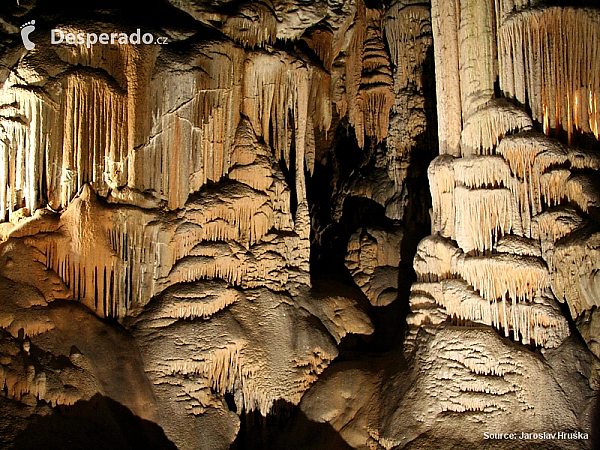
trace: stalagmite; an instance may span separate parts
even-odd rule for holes
[[[198,298],[198,290],[181,285],[167,291],[152,304],[137,321],[136,329],[151,377],[158,384],[170,379],[173,388],[180,391],[184,379],[198,374],[217,393],[233,393],[238,409],[248,411],[258,410],[266,416],[276,398],[284,398],[292,402],[298,402],[303,391],[335,356],[335,349],[325,336],[309,327],[293,338],[301,350],[297,354],[281,333],[271,334],[277,330],[283,330],[307,319],[306,314],[290,305],[283,294],[275,294],[265,290],[246,291],[246,295],[234,294],[236,300],[228,304],[208,321],[200,322],[186,312],[182,316],[177,308],[180,300],[191,294]],[[232,289],[215,282],[203,283],[209,296],[232,298],[226,293]],[[168,361],[160,357],[168,348],[171,356]],[[195,327],[202,328],[202,334],[195,332]],[[156,352],[157,345],[163,352]]]
[[[432,200],[432,233],[438,232],[445,237],[451,237],[454,233],[454,209],[453,205],[454,197],[454,189],[456,185],[454,178],[454,158],[449,155],[441,155],[432,161],[428,169],[428,175]]]
[[[414,259],[413,266],[419,281],[437,281],[452,277],[452,271],[453,261],[463,253],[453,240],[434,234],[425,238],[419,243],[416,254]]]

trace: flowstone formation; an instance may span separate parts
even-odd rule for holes
[[[519,1],[265,1],[253,2],[158,0],[123,5],[109,0],[85,4],[22,0],[0,10],[0,385],[0,443],[8,448],[37,448],[51,439],[62,446],[203,449],[315,448],[374,449],[483,447],[524,448],[530,441],[484,439],[484,433],[570,433],[570,439],[535,441],[541,448],[593,449],[600,335],[598,141],[598,10]],[[155,42],[88,43],[78,35],[135,36],[137,32]],[[57,31],[72,38],[53,43]]]

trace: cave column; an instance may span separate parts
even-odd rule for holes
[[[480,107],[489,101],[494,95],[494,90],[496,51],[494,28],[494,8],[490,0],[460,0],[460,23],[458,34],[460,56],[459,57],[460,89],[463,119],[463,123]]]
[[[310,220],[306,196],[305,165],[306,136],[308,120],[309,80],[309,75],[306,67],[302,67],[297,70],[297,90],[295,130],[295,146],[296,152],[295,171],[297,203],[297,208],[295,224],[296,231],[302,239],[308,240],[310,236]]]
[[[460,19],[460,7],[459,0],[431,0],[432,27],[434,42],[434,52],[438,117],[438,126],[439,148],[440,154],[449,154],[460,157],[460,136],[462,127],[461,116],[461,103],[459,69],[458,27]]]

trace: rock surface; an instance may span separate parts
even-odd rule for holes
[[[600,12],[594,5],[562,6],[556,1],[394,0],[389,2],[276,0],[249,2],[186,0],[55,2],[21,0],[0,9],[0,386],[0,444],[8,448],[38,448],[47,439],[64,448],[168,448],[191,449],[328,448],[377,450],[433,448],[595,448],[600,342],[599,168],[598,120]],[[87,42],[76,35],[135,36],[138,29],[165,44]],[[58,45],[50,42],[54,28],[71,37]],[[563,438],[527,437],[527,433],[568,433]],[[515,432],[515,439],[489,437]]]

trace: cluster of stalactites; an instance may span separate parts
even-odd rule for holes
[[[63,213],[53,231],[60,229],[61,233],[55,232],[35,234],[35,230],[26,235],[25,242],[39,251],[38,256],[40,262],[55,272],[68,287],[72,296],[100,316],[122,319],[128,315],[137,313],[157,293],[155,280],[165,275],[169,268],[170,252],[166,244],[170,236],[169,227],[154,220],[157,216],[140,209],[134,210],[130,207],[121,209],[114,209],[104,206],[89,186],[85,185],[80,193]],[[38,225],[32,219],[31,228],[45,229],[43,224]]]
[[[462,157],[476,154],[486,155],[493,154],[493,151],[505,135],[521,131],[532,129],[533,124],[529,116],[522,110],[502,101],[491,101],[484,107],[474,112],[465,120],[461,134],[461,139],[460,144]]]
[[[228,16],[220,31],[235,41],[246,47],[256,47],[274,43],[277,38],[277,20],[275,16],[268,6],[260,2],[251,2],[240,7],[236,15]]]
[[[386,38],[390,51],[391,60],[397,72],[393,89],[397,90],[405,88],[409,85],[413,85],[418,90],[422,90],[423,79],[422,74],[418,69],[422,67],[427,55],[427,51],[431,43],[430,39],[423,39],[423,37],[431,34],[430,12],[428,7],[420,3],[407,5],[402,2],[397,2],[386,11],[384,28]]]
[[[242,111],[249,119],[255,132],[258,136],[263,138],[268,145],[274,149],[276,157],[284,160],[288,168],[296,167],[296,171],[301,170],[305,164],[310,172],[314,171],[315,149],[315,129],[326,131],[330,128],[332,117],[330,93],[330,76],[320,68],[299,59],[293,59],[282,53],[258,53],[246,62]],[[294,145],[297,159],[291,160],[291,150]]]
[[[173,210],[183,207],[189,195],[197,191],[208,182],[218,182],[228,174],[235,130],[241,117],[248,116],[255,131],[290,168],[295,166],[300,204],[304,201],[303,165],[312,173],[315,159],[315,130],[328,131],[332,122],[332,75],[334,71],[344,93],[334,99],[341,115],[347,114],[362,148],[367,136],[379,142],[387,136],[390,110],[394,102],[394,85],[390,60],[383,37],[382,11],[367,8],[360,0],[352,10],[354,21],[349,20],[338,29],[324,22],[309,29],[302,37],[323,62],[322,66],[268,47],[276,40],[277,24],[273,11],[261,3],[246,5],[223,23],[222,32],[250,49],[263,46],[263,50],[245,49],[231,42],[206,42],[176,62],[170,71],[165,63],[176,58],[168,49],[154,46],[107,45],[88,48],[84,45],[58,46],[52,49],[67,64],[92,68],[57,76],[62,89],[21,89],[18,80],[9,78],[2,88],[0,103],[3,107],[0,146],[0,198],[3,214],[26,206],[32,213],[47,199],[53,209],[65,208],[84,183],[89,183],[100,196],[108,196],[125,188],[135,192],[150,193]],[[386,31],[401,85],[421,83],[421,74],[408,72],[422,66],[422,33],[428,33],[428,12],[422,5],[396,5],[387,12]],[[396,38],[416,47],[408,51]],[[297,155],[291,162],[292,148]]]
[[[596,153],[562,145],[557,141],[535,132],[528,132],[505,137],[498,146],[496,152],[505,158],[515,179],[512,188],[517,202],[524,235],[531,236],[532,218],[549,208],[570,201],[586,214],[596,202],[599,194],[593,183],[593,176],[585,173],[575,174],[570,170],[594,171],[600,169],[600,160]]]
[[[15,77],[7,79],[0,92],[1,117],[0,168],[2,211],[12,211],[26,206],[33,213],[47,198],[54,209],[65,208],[82,186],[88,182],[101,197],[125,187],[137,192],[150,192],[173,209],[182,208],[190,194],[197,191],[209,181],[218,182],[228,173],[235,131],[241,115],[247,115],[258,133],[290,167],[306,165],[312,173],[315,157],[315,129],[328,130],[331,124],[330,75],[314,64],[281,54],[248,53],[231,43],[214,48],[219,43],[207,43],[187,62],[180,62],[186,68],[199,67],[203,70],[160,69],[150,77],[156,54],[132,55],[127,52],[96,52],[82,48],[59,49],[60,57],[72,64],[81,64],[100,69],[74,71],[56,77],[62,86],[48,94],[42,89],[27,89],[19,86],[21,82]],[[292,147],[297,151],[295,161],[291,161]],[[300,180],[299,190],[304,191],[304,181]]]
[[[541,291],[550,287],[550,278],[546,264],[538,258],[519,255],[498,253],[493,255],[487,256],[457,258],[453,271],[480,292],[481,296],[489,301],[496,301],[508,297],[515,302],[531,300]]]
[[[512,176],[508,166],[502,158],[497,156],[479,156],[455,159],[447,154],[434,160],[429,169],[430,185],[433,203],[433,232],[439,232],[443,236],[455,239],[463,250],[467,252],[474,250],[481,252],[489,251],[500,237],[508,233],[523,234],[514,193],[516,181]]]
[[[434,283],[428,283],[420,282],[413,285],[410,300],[412,314],[408,318],[409,324],[414,327],[424,324],[433,324],[436,320],[432,315],[433,303],[442,307],[447,315],[454,321],[460,324],[469,322],[488,325],[503,333],[505,337],[512,337],[523,344],[551,348],[559,346],[569,334],[568,324],[555,300],[543,295],[537,296],[530,302],[516,302],[505,299],[490,301],[481,297],[466,281],[459,279],[450,279]]]
[[[433,208],[433,231],[456,240],[465,251],[476,250],[480,252],[491,250],[493,244],[503,235],[511,233],[520,236],[532,237],[532,219],[548,208],[569,202],[575,205],[584,213],[590,213],[598,201],[599,193],[591,173],[600,167],[598,155],[593,152],[566,146],[540,133],[524,132],[504,137],[495,150],[496,155],[456,158],[446,155],[436,158],[429,167],[429,174]],[[572,173],[573,168],[582,173]]]
[[[531,9],[508,16],[498,30],[498,49],[500,85],[505,95],[530,106],[533,119],[542,125],[545,133],[566,131],[570,142],[573,133],[593,133],[598,139],[598,96],[600,92],[600,68],[597,51],[600,44],[600,13],[596,10],[552,7],[545,9]]]
[[[79,72],[73,72],[60,78],[62,95],[56,99],[39,91],[17,86],[17,80],[10,77],[0,91],[0,104],[5,112],[0,118],[0,219],[7,219],[6,214],[24,207],[33,213],[41,204],[46,197],[50,206],[57,210],[67,205],[84,184],[89,183],[98,192],[106,195],[110,188],[126,184],[128,171],[127,152],[127,98],[120,89],[102,76],[89,76]]]
[[[265,417],[269,412],[273,403],[276,399],[264,394],[261,390],[256,387],[253,380],[256,367],[243,359],[241,354],[243,347],[237,343],[233,343],[221,348],[204,353],[201,360],[182,360],[174,359],[168,362],[166,369],[168,373],[187,376],[198,375],[203,376],[210,387],[219,394],[223,395],[228,392],[236,392],[237,400],[243,404],[237,405],[247,411],[259,410]]]
[[[354,126],[359,147],[364,147],[364,140],[365,136],[373,137],[378,143],[387,136],[389,124],[389,112],[394,102],[393,81],[389,58],[383,39],[382,16],[380,11],[358,6],[357,11],[357,19],[354,32],[350,57],[347,62],[347,70],[346,89],[348,97],[348,111],[350,123]]]
[[[468,323],[479,323],[492,326],[506,336],[527,345],[532,344],[547,347],[558,347],[569,334],[568,325],[556,302],[549,292],[551,278],[545,263],[540,259],[533,241],[522,238],[506,237],[496,247],[497,253],[487,256],[471,256],[464,253],[452,240],[433,235],[423,240],[418,246],[414,267],[419,281],[412,286],[410,299],[411,313],[407,320],[413,331],[422,325],[437,326],[451,319],[461,325]]]

